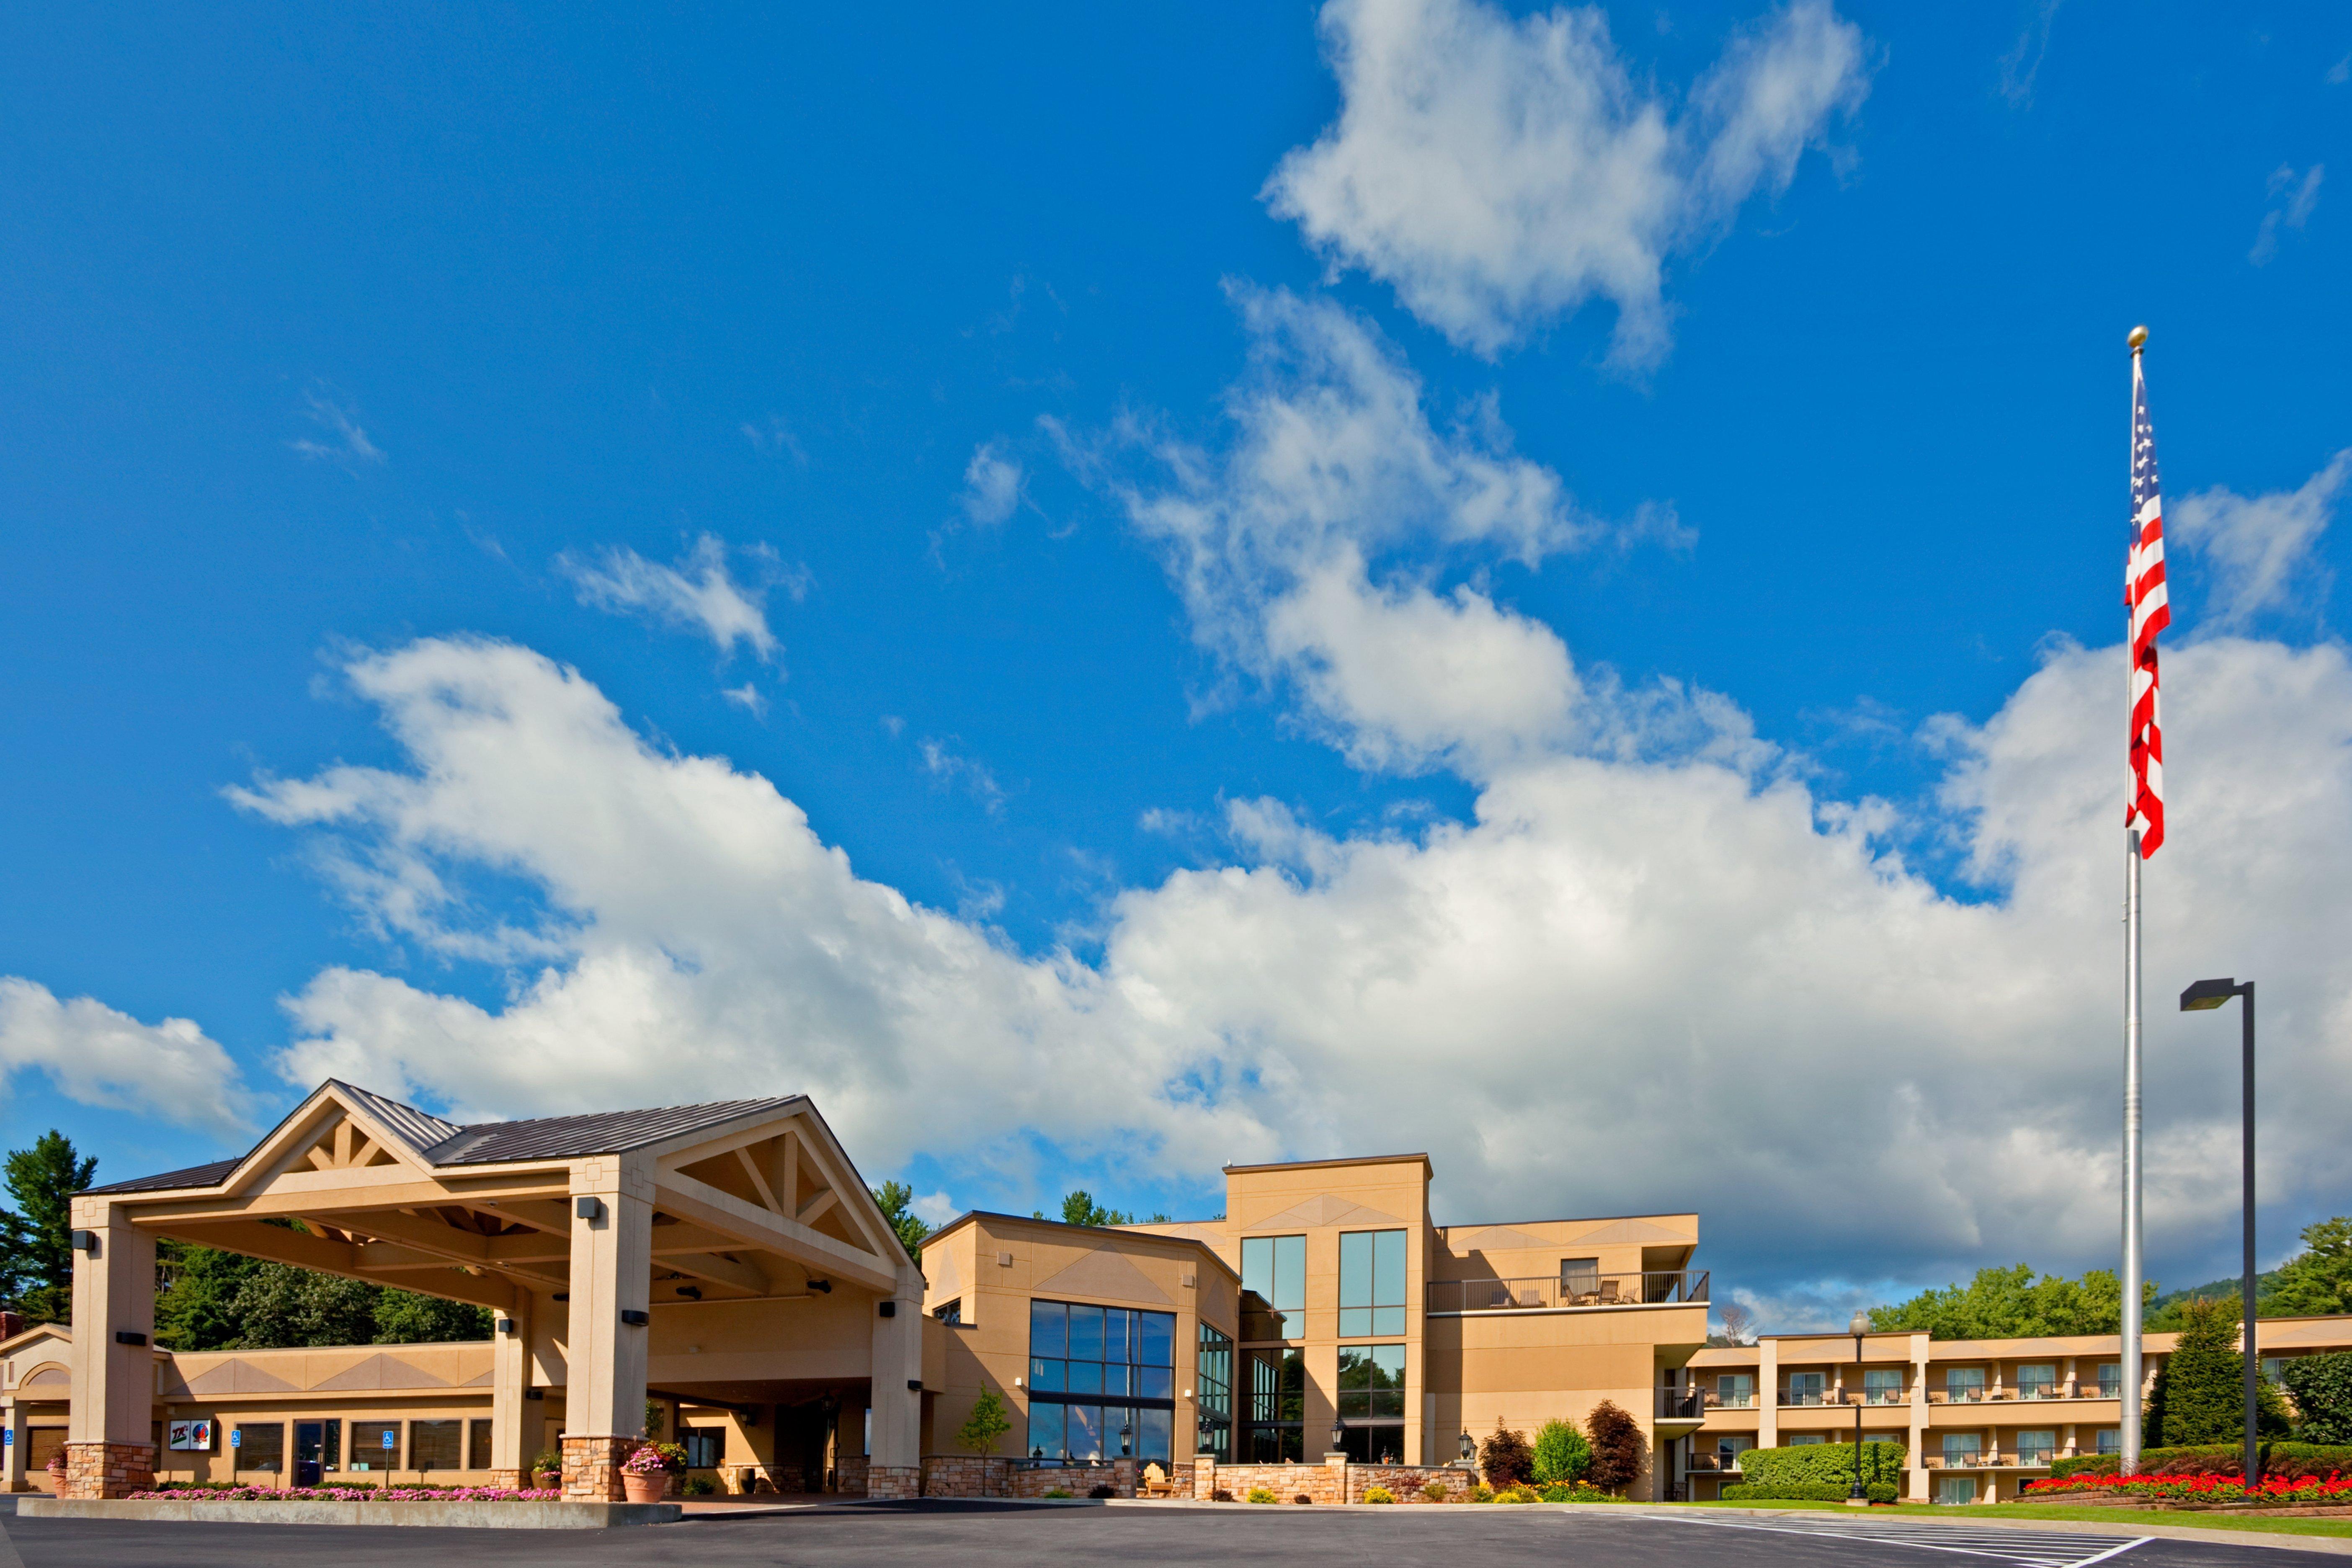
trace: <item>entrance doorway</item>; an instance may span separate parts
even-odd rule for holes
[[[315,1487],[321,1485],[325,1472],[341,1469],[341,1422],[295,1422],[294,1486]]]

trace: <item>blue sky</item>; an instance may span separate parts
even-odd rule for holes
[[[19,13],[0,56],[0,1137],[64,1125],[117,1176],[240,1148],[321,1066],[482,1115],[809,1088],[876,1178],[903,1174],[939,1206],[1030,1207],[1078,1183],[1139,1210],[1213,1208],[1217,1160],[1430,1147],[1444,1218],[1697,1208],[1715,1267],[1788,1321],[1869,1290],[2021,1258],[2071,1269],[2112,1259],[2113,902],[2120,675],[2126,327],[2142,320],[2176,550],[2176,847],[2152,865],[2151,992],[2185,967],[2278,975],[2276,1081],[2326,1085],[2280,1116],[2266,1245],[2347,1204],[2340,1129],[2352,979],[2315,933],[2340,923],[2348,702],[2328,585],[2344,561],[2346,227],[2352,28],[2333,7],[1683,5],[1545,14],[1403,0],[1356,7],[598,17],[458,9]],[[2235,1245],[2210,1179],[2236,1110],[2218,1037],[2158,1020],[2157,1272],[2209,1279]],[[777,847],[799,831],[840,863],[727,852],[733,833]],[[1383,38],[1439,105],[1427,118],[1380,70]],[[1839,1193],[1859,1180],[1889,1195],[1858,1228]],[[1298,461],[1337,476],[1309,499],[1282,489]]]

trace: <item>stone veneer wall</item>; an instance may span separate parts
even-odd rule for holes
[[[1208,1501],[1223,1492],[1228,1501],[1244,1502],[1250,1489],[1263,1488],[1275,1493],[1284,1504],[1293,1504],[1302,1493],[1315,1504],[1361,1503],[1371,1486],[1386,1487],[1399,1504],[1428,1502],[1422,1490],[1433,1479],[1443,1481],[1453,1501],[1462,1501],[1478,1479],[1459,1467],[1419,1467],[1391,1465],[1307,1464],[1227,1466],[1202,1456],[1192,1465],[1189,1489],[1182,1488],[1183,1476],[1171,1476],[1179,1485],[1178,1494]]]
[[[881,1500],[912,1500],[922,1495],[923,1474],[920,1467],[869,1466],[866,1470],[865,1494],[868,1499]]]
[[[1109,1485],[1118,1498],[1138,1496],[1138,1465],[1132,1458],[1115,1459],[1109,1466],[1014,1467],[1010,1460],[970,1456],[930,1456],[923,1461],[921,1496],[940,1498],[970,1498],[991,1497],[1034,1500],[1057,1488],[1083,1499],[1097,1485]]]
[[[619,1467],[641,1445],[641,1438],[564,1435],[561,1439],[563,1498],[573,1500],[614,1501],[626,1500]]]
[[[66,1471],[58,1495],[68,1499],[87,1500],[119,1499],[152,1486],[155,1447],[152,1443],[84,1442],[65,1445]]]
[[[867,1495],[867,1477],[870,1460],[866,1456],[845,1456],[838,1458],[835,1469],[835,1493],[846,1497],[863,1497]]]
[[[1302,1496],[1316,1504],[1337,1504],[1347,1500],[1347,1467],[1318,1464],[1213,1466],[1212,1497],[1218,1491],[1228,1492],[1234,1502],[1244,1501],[1250,1489],[1261,1488],[1272,1491],[1283,1504],[1293,1504]]]
[[[1350,1465],[1347,1466],[1348,1501],[1363,1502],[1365,1493],[1373,1486],[1386,1487],[1399,1504],[1429,1502],[1422,1489],[1433,1479],[1444,1485],[1450,1501],[1462,1502],[1479,1479],[1460,1467],[1419,1467],[1391,1465]]]

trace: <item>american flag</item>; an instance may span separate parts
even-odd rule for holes
[[[2126,600],[2128,610],[2131,666],[2129,738],[2130,799],[2126,826],[2138,830],[2141,858],[2151,858],[2163,842],[2162,744],[2159,714],[2158,636],[2169,623],[2157,452],[2147,402],[2139,353],[2132,355],[2133,388],[2131,458],[2131,542],[2127,558]]]

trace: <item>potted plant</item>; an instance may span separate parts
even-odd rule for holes
[[[530,1467],[532,1484],[539,1489],[558,1489],[562,1483],[562,1464],[560,1455],[551,1450],[543,1450],[533,1458]]]
[[[657,1501],[667,1494],[673,1468],[682,1468],[682,1449],[680,1453],[681,1464],[675,1467],[664,1449],[676,1446],[648,1443],[640,1446],[620,1467],[625,1498],[631,1503]]]

